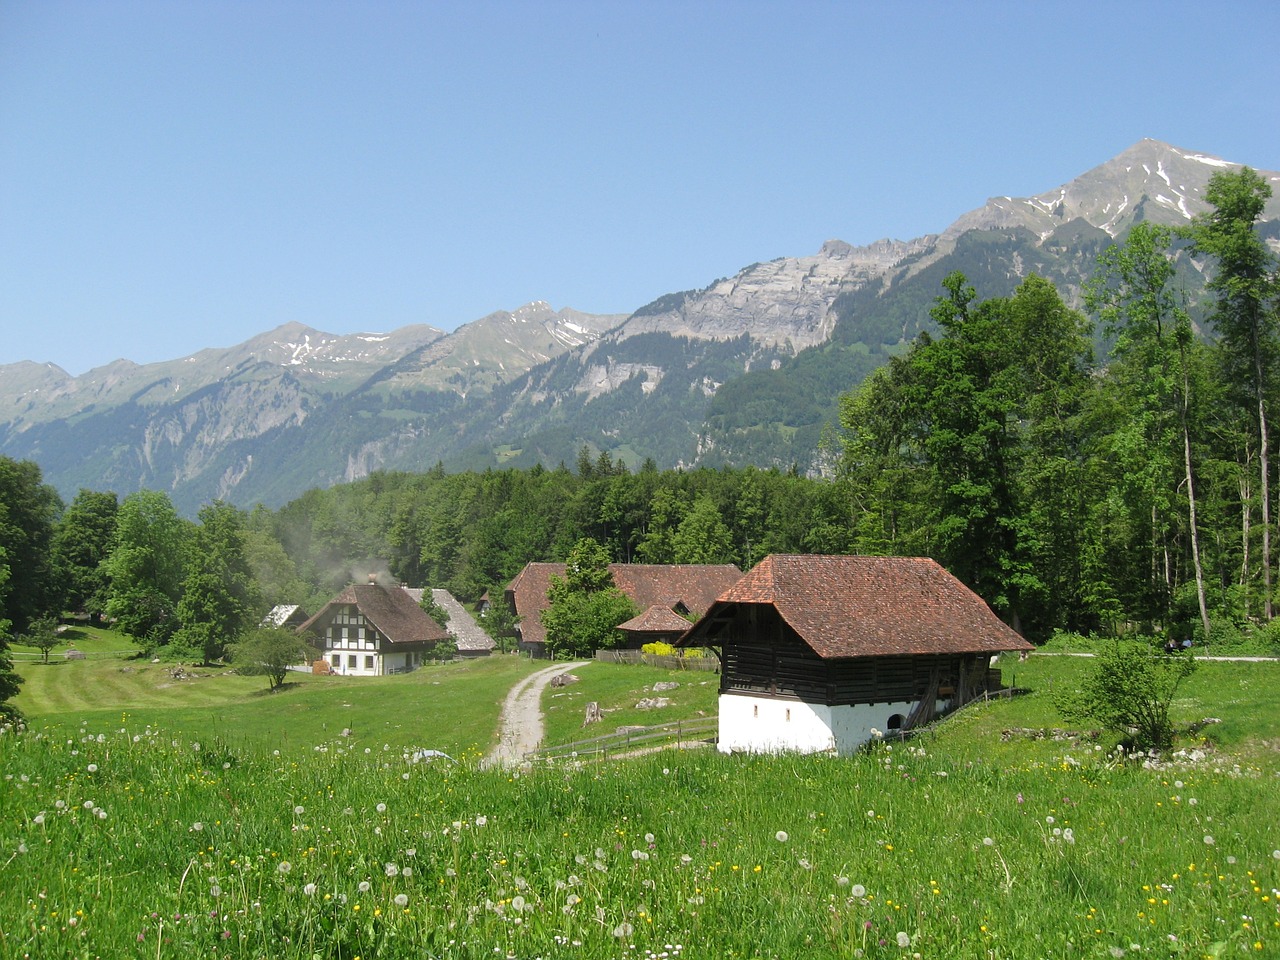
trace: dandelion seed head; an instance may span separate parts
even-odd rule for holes
[[[785,843],[789,840],[789,836],[787,832],[780,829],[775,835],[776,840],[781,843]]]
[[[400,907],[405,907],[408,902],[408,896],[403,893],[396,895],[394,899],[395,904]]]
[[[851,888],[850,892],[854,897],[861,898],[865,896],[866,890],[862,884],[854,884]]]
[[[898,946],[904,949],[910,946],[911,938],[905,931],[899,931],[896,935],[896,941]]]

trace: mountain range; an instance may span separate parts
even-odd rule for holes
[[[470,469],[574,462],[583,448],[635,466],[648,459],[661,468],[752,464],[814,473],[824,470],[824,436],[834,421],[838,398],[931,323],[928,312],[946,274],[961,269],[983,298],[1007,295],[1032,272],[1050,279],[1074,305],[1102,250],[1141,219],[1179,226],[1207,208],[1203,195],[1213,172],[1238,166],[1218,158],[1145,139],[1114,158],[1055,189],[1027,198],[995,197],[937,233],[907,241],[885,240],[861,247],[830,239],[813,255],[754,264],[697,290],[669,293],[627,315],[594,315],[537,302],[487,316],[448,333],[420,324],[382,333],[332,335],[292,322],[233,347],[143,366],[119,359],[74,378],[54,365],[25,362],[0,366],[0,453],[37,462],[48,480],[68,499],[81,487],[127,494],[140,488],[163,489],[189,515],[210,499],[279,505],[311,488],[357,479],[380,469]],[[1265,208],[1263,233],[1280,248],[1280,198]],[[1202,286],[1198,264],[1183,256],[1179,265],[1188,291]],[[1280,174],[1259,171],[1269,182],[1280,185]]]

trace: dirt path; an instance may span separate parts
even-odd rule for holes
[[[499,742],[485,759],[484,766],[517,766],[523,761],[525,754],[537,748],[541,742],[544,730],[540,703],[542,693],[553,677],[584,666],[591,661],[581,661],[565,664],[557,664],[538,671],[521,680],[509,692],[502,709]]]

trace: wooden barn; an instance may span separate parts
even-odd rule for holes
[[[848,755],[874,736],[908,729],[960,706],[999,683],[999,673],[988,670],[991,656],[1006,651],[1029,651],[1033,647],[997,617],[979,597],[929,558],[771,555],[728,589],[680,641],[681,645],[718,647],[722,659],[719,707],[719,749],[723,752],[829,751]]]

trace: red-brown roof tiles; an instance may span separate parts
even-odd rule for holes
[[[617,630],[634,633],[682,633],[690,627],[690,622],[673,611],[669,606],[662,604],[654,604],[641,614],[619,625]]]
[[[657,604],[672,609],[679,603],[695,615],[709,609],[719,595],[743,575],[737,565],[682,565],[610,564],[609,569],[616,587],[643,610]],[[547,598],[551,576],[565,577],[566,564],[531,562],[508,584],[507,593],[513,597],[517,616],[521,617],[520,629],[523,642],[544,643],[546,634],[539,615],[550,605]]]
[[[384,587],[377,584],[354,584],[347,587],[297,630],[301,633],[316,627],[325,627],[336,613],[335,607],[355,605],[366,620],[393,644],[432,644],[449,638],[446,630],[429,617],[404,589],[398,586]]]
[[[785,621],[821,658],[835,658],[913,654],[980,653],[1034,649],[1020,635],[994,615],[986,603],[931,558],[796,555],[770,555],[721,595],[712,611],[683,639],[687,643],[715,643],[716,620],[732,604],[765,604],[774,606]]]

